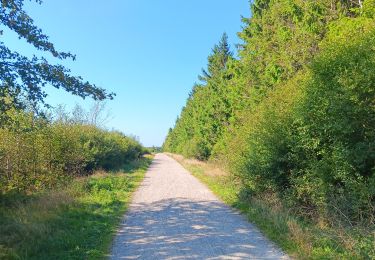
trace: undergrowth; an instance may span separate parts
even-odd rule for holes
[[[107,256],[110,248],[111,242],[133,192],[142,180],[152,158],[142,158],[127,165],[121,172],[98,172],[92,176],[79,178],[74,181],[67,187],[56,190],[29,195],[14,194],[0,197],[0,259],[102,259]]]
[[[215,166],[209,163],[204,163],[186,159],[181,156],[169,154],[179,161],[184,167],[205,184],[224,202],[237,209],[248,217],[267,237],[278,245],[291,256],[298,259],[375,259],[375,230],[374,226],[355,225],[355,226],[342,222],[340,218],[330,219],[317,219],[313,221],[302,217],[295,213],[295,209],[288,207],[278,195],[274,193],[265,193],[252,196],[245,191],[240,183],[233,177],[224,173]],[[219,171],[222,174],[214,174]]]

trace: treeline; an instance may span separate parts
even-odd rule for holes
[[[350,225],[365,223],[373,225],[375,208],[375,21],[375,1],[327,0],[255,0],[251,5],[252,17],[243,19],[243,30],[238,34],[242,42],[238,47],[239,58],[235,57],[231,51],[225,34],[208,58],[208,66],[199,77],[200,83],[195,85],[174,127],[170,130],[163,147],[167,151],[204,160],[215,160],[240,179],[244,186],[246,194],[255,195],[271,192],[278,195],[287,205],[301,216],[316,220],[323,219],[333,222],[341,218]]]
[[[82,116],[85,111],[77,106],[72,115],[60,109],[54,113],[38,115],[28,110],[19,110],[13,109],[6,112],[7,118],[0,127],[0,195],[12,192],[33,192],[57,187],[63,185],[72,180],[72,178],[91,174],[97,169],[115,170],[140,157],[145,151],[141,144],[134,138],[126,136],[120,132],[106,130],[95,125],[93,120],[88,121]]]

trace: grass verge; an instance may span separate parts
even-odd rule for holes
[[[307,221],[293,213],[293,210],[289,208],[274,194],[264,194],[254,197],[250,197],[244,193],[240,183],[213,164],[187,159],[179,155],[171,154],[167,154],[175,159],[184,167],[205,184],[224,202],[240,211],[247,216],[249,220],[257,226],[267,237],[278,245],[293,258],[300,259],[375,259],[375,227],[349,227],[340,225],[338,222],[329,224],[326,220],[318,220],[315,222]]]
[[[113,173],[98,172],[92,176],[77,179],[68,186],[61,189],[27,196],[18,194],[0,197],[0,259],[103,259],[108,254],[113,237],[130,200],[132,193],[142,181],[145,173],[152,159],[151,157],[145,157],[128,165],[121,171]]]

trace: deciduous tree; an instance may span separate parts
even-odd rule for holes
[[[0,39],[0,98],[1,102],[0,109],[1,114],[8,110],[11,106],[19,108],[23,108],[25,101],[29,102],[35,106],[39,103],[45,103],[45,98],[47,95],[45,89],[49,86],[62,89],[72,94],[83,98],[90,97],[96,100],[101,100],[109,98],[113,98],[114,94],[108,92],[102,88],[83,80],[80,76],[73,76],[68,68],[61,65],[52,64],[44,57],[33,56],[32,58],[27,57],[18,52],[13,50],[2,41]],[[75,60],[75,56],[68,52],[64,52],[57,50],[46,34],[38,27],[34,23],[33,19],[28,15],[24,9],[24,0],[2,0],[0,11],[0,24],[15,32],[20,38],[25,40],[38,50],[47,54],[51,54],[53,58],[60,60],[69,59]],[[35,0],[36,3],[41,4],[41,0]],[[1,34],[5,33],[1,30]]]

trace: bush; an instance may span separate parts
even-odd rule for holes
[[[282,191],[290,186],[290,171],[291,167],[290,155],[288,152],[293,141],[293,113],[296,102],[301,96],[301,89],[297,88],[303,79],[302,75],[297,77],[288,84],[281,87],[274,91],[253,110],[246,112],[243,116],[242,126],[236,131],[236,135],[227,141],[227,151],[222,160],[226,160],[230,170],[242,179],[248,188],[250,192],[262,192],[266,190]]]
[[[299,74],[273,91],[255,108],[244,115],[243,126],[237,131],[237,135],[230,142],[229,150],[236,152],[227,153],[232,171],[242,179],[250,191],[259,193],[266,190],[277,191],[303,215],[326,217],[332,214],[339,217],[347,222],[366,221],[370,223],[374,220],[375,176],[375,94],[374,90],[375,74],[375,33],[373,20],[365,18],[344,19],[331,25],[329,34],[321,44],[321,54],[316,57],[308,70]]]
[[[0,129],[0,193],[7,193],[13,191],[33,191],[51,188],[63,184],[73,177],[90,174],[97,169],[113,170],[121,167],[125,164],[140,157],[144,150],[140,143],[134,139],[126,136],[122,133],[104,130],[92,125],[62,121],[53,122],[44,118],[36,117],[31,113],[20,111],[12,111],[10,123]]]
[[[334,205],[351,220],[369,219],[373,215],[375,192],[374,186],[375,160],[375,94],[374,90],[375,74],[375,51],[373,47],[375,43],[374,21],[367,18],[343,19],[331,25],[329,34],[321,44],[322,52],[315,60],[311,67],[311,78],[306,84],[304,98],[296,112],[298,123],[297,145],[294,145],[292,151],[296,161],[301,161],[300,166],[293,171],[293,180],[296,192],[292,195],[307,200],[311,200],[313,204],[323,203],[325,207]],[[307,180],[315,185],[310,185],[306,192]]]

